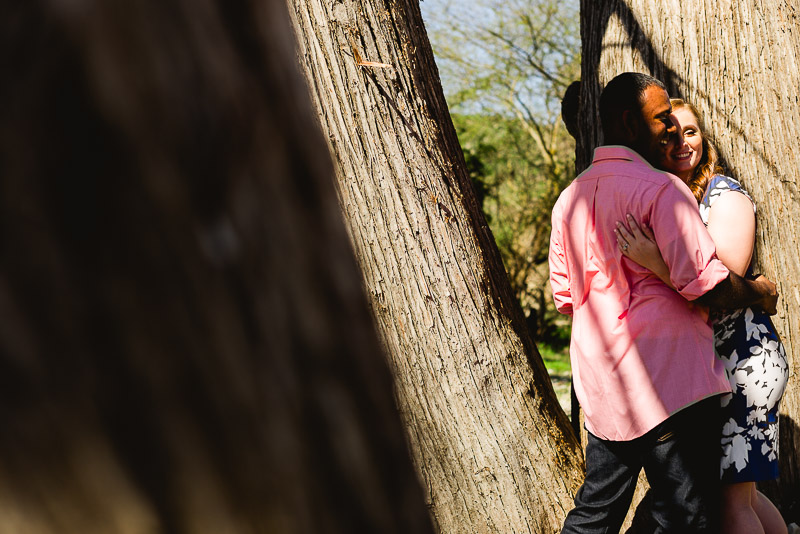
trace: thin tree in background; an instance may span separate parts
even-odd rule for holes
[[[496,247],[473,190],[449,115],[431,50],[416,1],[347,0],[333,3],[316,0],[293,0],[290,4],[300,45],[299,54],[320,119],[337,165],[338,193],[382,339],[391,360],[399,407],[436,526],[440,532],[461,533],[558,532],[583,475],[580,447],[554,395],[547,373],[527,330],[522,312],[512,293]]]
[[[4,79],[0,89],[5,106],[0,121],[0,427],[0,531],[21,534],[59,533],[246,532],[290,533],[433,532],[392,396],[392,382],[372,323],[333,187],[330,159],[297,68],[288,16],[283,2],[174,1],[84,2],[26,2],[6,5],[0,23]]]

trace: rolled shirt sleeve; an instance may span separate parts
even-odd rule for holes
[[[663,197],[653,204],[650,223],[664,261],[668,267],[672,284],[685,299],[694,300],[705,294],[729,275],[729,270],[717,257],[714,243],[700,217],[696,201],[684,184],[675,179],[673,184],[665,184],[659,194]]]

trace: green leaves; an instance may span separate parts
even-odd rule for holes
[[[537,337],[543,336],[551,321],[557,314],[548,308],[550,300],[543,297],[547,284],[547,256],[550,228],[550,213],[559,193],[573,177],[573,163],[553,165],[551,159],[542,154],[536,142],[517,119],[497,114],[452,115],[470,175],[503,259],[512,287],[526,314],[532,317]],[[574,153],[573,141],[562,128],[554,135],[554,151],[561,160],[567,161],[566,153]]]
[[[560,102],[566,87],[580,75],[580,45],[579,6],[577,0],[476,0],[469,2],[450,0],[427,0],[421,4],[449,104],[470,175],[501,253],[514,291],[530,321],[537,339],[551,338],[558,344],[560,336],[553,336],[556,314],[545,294],[547,287],[547,253],[549,241],[551,209],[560,191],[574,176],[574,142],[561,123]]]

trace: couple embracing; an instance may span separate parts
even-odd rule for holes
[[[639,472],[644,469],[651,487],[656,532],[787,532],[777,508],[755,489],[755,481],[777,477],[777,408],[789,373],[785,354],[767,314],[775,314],[778,295],[774,284],[762,276],[753,279],[750,266],[755,234],[754,205],[739,182],[720,173],[716,151],[707,136],[698,110],[680,100],[670,100],[662,82],[640,73],[624,73],[611,80],[600,95],[600,115],[605,144],[595,150],[593,164],[563,191],[553,210],[550,250],[550,280],[557,309],[572,316],[571,358],[575,391],[584,413],[588,437],[586,452],[586,479],[565,522],[563,533],[617,533],[629,508]]]

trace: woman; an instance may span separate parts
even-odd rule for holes
[[[725,411],[722,444],[721,476],[723,484],[722,531],[728,533],[786,533],[787,529],[779,512],[765,496],[756,490],[756,481],[778,478],[778,404],[788,379],[788,365],[784,349],[768,316],[761,310],[747,308],[712,313],[716,352],[725,364],[733,392],[722,400]],[[749,195],[735,179],[720,174],[717,152],[705,133],[700,114],[693,106],[679,99],[672,99],[673,119],[678,125],[678,136],[666,148],[660,167],[676,175],[684,181],[698,200],[701,217],[715,243],[719,259],[731,270],[742,276],[751,276],[750,265],[755,239],[755,207]],[[652,271],[670,286],[669,270],[663,261],[650,231],[629,218],[629,230],[620,223],[615,231],[621,251],[627,257]]]

